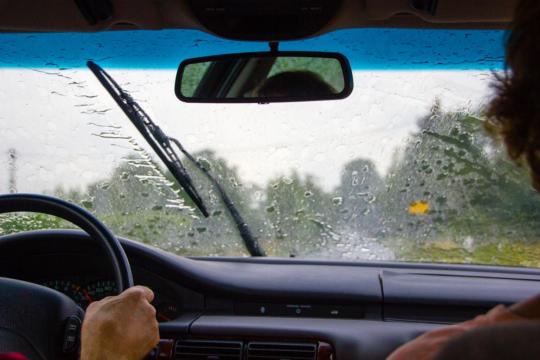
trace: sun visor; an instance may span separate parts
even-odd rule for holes
[[[386,1],[374,0],[366,0],[366,12],[368,20],[381,20],[390,18],[400,14],[408,14],[415,15],[426,21],[434,23],[453,23],[498,22],[507,22],[511,21],[513,15],[513,11],[517,4],[517,0],[479,0],[475,1],[465,0],[390,0]]]

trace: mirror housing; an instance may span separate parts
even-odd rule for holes
[[[185,102],[198,103],[261,103],[334,100],[344,99],[351,94],[353,87],[352,70],[346,57],[338,53],[284,51],[243,53],[213,56],[189,59],[182,62],[179,67],[175,85],[175,92],[178,99]]]

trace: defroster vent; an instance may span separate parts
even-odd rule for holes
[[[308,343],[283,343],[261,342],[249,342],[247,350],[247,359],[250,360],[315,360],[317,355],[317,345]]]
[[[241,360],[242,358],[243,342],[226,341],[194,340],[180,340],[176,342],[175,359],[180,360]]]

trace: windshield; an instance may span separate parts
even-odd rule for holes
[[[530,186],[526,172],[507,161],[503,148],[485,134],[483,113],[492,93],[490,85],[494,72],[503,70],[503,35],[501,31],[360,29],[339,31],[316,38],[279,44],[281,49],[342,52],[352,64],[355,88],[351,96],[341,101],[271,104],[191,104],[179,102],[173,91],[177,65],[187,58],[225,53],[269,50],[266,43],[226,41],[194,30],[105,32],[94,34],[0,34],[0,192],[34,192],[58,196],[86,207],[118,234],[180,255],[243,256],[249,255],[214,186],[192,163],[182,159],[211,215],[204,219],[151,149],[84,64],[91,59],[107,70],[169,136],[176,137],[221,182],[268,256],[360,260],[387,260],[539,266],[540,200]],[[17,215],[0,218],[0,234],[32,229],[66,227],[63,223],[43,216]]]

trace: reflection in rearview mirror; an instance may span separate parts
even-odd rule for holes
[[[184,61],[180,66],[176,82],[176,94],[180,100],[188,102],[215,102],[258,103],[341,99],[346,97],[352,92],[352,76],[350,66],[346,58],[339,54],[327,53],[283,52],[275,53],[245,53],[194,59]]]

